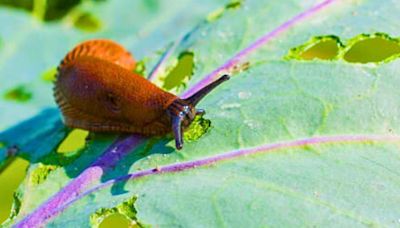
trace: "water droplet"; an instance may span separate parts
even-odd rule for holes
[[[240,91],[238,95],[239,99],[247,99],[251,97],[252,96],[251,92],[247,92],[243,91],[241,93]]]
[[[247,119],[245,120],[244,121],[244,122],[249,128],[254,129],[259,128],[261,125],[262,124],[255,120],[251,120]]]
[[[112,148],[111,152],[113,153],[117,153],[119,148],[118,146],[114,146],[116,147]]]
[[[217,34],[220,39],[225,39],[226,35],[226,33],[221,31],[219,32],[217,33],[219,34]]]
[[[238,103],[233,103],[229,104],[222,104],[221,107],[223,109],[230,109],[239,108],[242,106]]]

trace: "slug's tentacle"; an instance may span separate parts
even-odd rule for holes
[[[230,78],[230,76],[228,75],[224,75],[220,77],[220,78],[213,82],[201,89],[191,96],[185,99],[184,100],[193,106],[196,106],[199,101],[205,96],[209,93],[215,88],[223,82],[229,80]]]
[[[184,100],[177,98],[169,105],[166,111],[171,121],[172,132],[173,132],[175,140],[176,147],[179,151],[183,146],[183,141],[182,137],[183,133],[183,128],[185,128],[191,123],[194,118],[195,114],[192,108]]]
[[[182,149],[183,145],[182,132],[182,125],[183,117],[184,117],[182,113],[178,114],[180,115],[174,116],[172,118],[172,128],[174,135],[176,147],[178,150]]]

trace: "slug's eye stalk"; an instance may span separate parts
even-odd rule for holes
[[[179,151],[183,146],[183,138],[182,140],[183,129],[187,128],[191,123],[195,117],[197,113],[196,109],[192,106],[188,104],[183,100],[178,98],[179,99],[174,100],[168,107],[167,109],[167,113],[170,117],[172,125],[172,130],[174,134],[176,145],[176,147]]]
[[[181,115],[180,115],[172,118],[172,127],[175,139],[176,148],[179,150],[182,149],[183,145],[182,130],[182,121],[183,119]]]
[[[191,96],[185,99],[184,100],[193,106],[196,106],[199,101],[203,98],[215,88],[223,82],[229,80],[230,78],[230,76],[225,74],[215,81],[204,87]]]
[[[179,151],[183,146],[183,129],[188,127],[194,119],[196,115],[204,115],[205,111],[202,109],[195,110],[195,105],[205,96],[215,88],[223,82],[229,79],[231,77],[228,75],[224,75],[218,79],[210,84],[201,89],[197,92],[188,98],[184,99],[176,99],[168,106],[167,111],[168,116],[170,116],[172,125],[172,130],[174,134],[175,139],[176,147]]]

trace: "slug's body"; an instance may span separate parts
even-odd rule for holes
[[[54,91],[56,101],[60,108],[66,125],[73,128],[80,128],[92,131],[111,132],[123,132],[136,133],[148,136],[161,135],[174,132],[177,149],[182,148],[182,130],[190,125],[196,114],[204,114],[202,110],[197,111],[194,107],[201,98],[223,81],[230,77],[224,76],[219,80],[207,86],[191,97],[183,99],[161,89],[145,79],[141,76],[134,73],[135,61],[131,55],[121,46],[112,41],[106,40],[90,40],[79,45],[69,52],[59,66]]]

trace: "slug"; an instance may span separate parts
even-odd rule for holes
[[[161,89],[133,71],[135,67],[135,61],[133,57],[125,48],[111,40],[99,39],[86,41],[78,45],[64,57],[57,69],[57,74],[54,89],[54,97],[61,111],[65,125],[72,128],[79,128],[95,132],[108,132],[135,133],[146,136],[160,136],[173,132],[177,149],[181,149],[183,145],[182,133],[190,125],[196,115],[204,115],[206,111],[194,108],[200,100],[217,86],[231,77],[224,75],[186,99],[182,99],[173,94]]]

